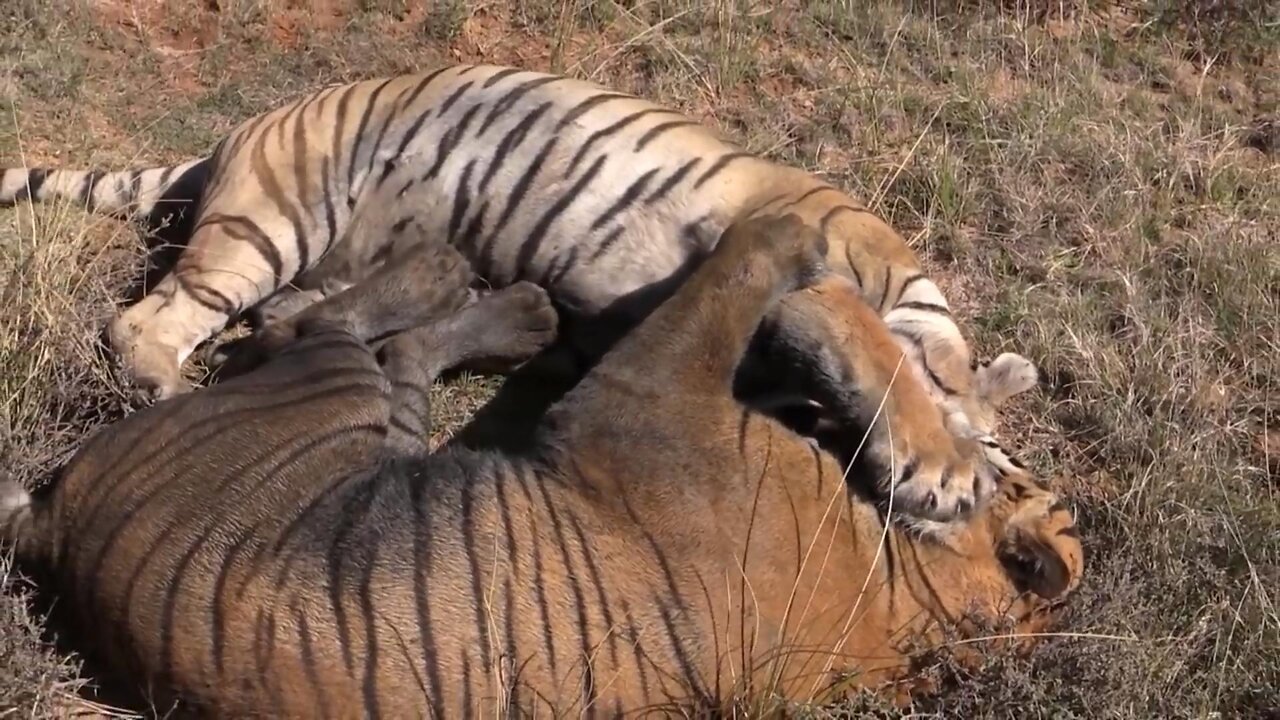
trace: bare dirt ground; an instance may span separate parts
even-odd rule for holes
[[[0,163],[119,166],[168,163],[206,152],[235,123],[320,84],[400,72],[448,61],[482,61],[564,71],[660,99],[725,130],[758,151],[819,173],[871,203],[904,234],[940,279],[980,357],[1016,349],[1042,366],[1044,385],[1005,414],[1004,433],[1033,467],[1064,489],[1080,518],[1090,562],[1086,583],[1066,619],[1067,630],[1022,659],[996,655],[976,674],[937,664],[940,694],[920,700],[914,711],[960,717],[1276,717],[1280,706],[1280,258],[1280,7],[1264,0],[1168,0],[1025,2],[580,0],[476,1],[10,0],[0,5]],[[95,427],[129,410],[97,335],[143,262],[137,231],[65,206],[0,211],[0,468],[33,485]],[[0,717],[50,717],[92,711],[93,678],[41,633],[40,611],[27,602],[28,583],[0,564]],[[493,380],[465,379],[444,391],[451,423],[459,423],[494,389]],[[836,717],[879,707],[856,697],[841,705],[791,710]]]

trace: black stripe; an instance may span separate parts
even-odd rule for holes
[[[547,600],[545,583],[540,580],[545,577],[543,569],[541,549],[542,543],[533,512],[532,514],[533,499],[528,487],[528,483],[524,475],[527,470],[518,467],[515,472],[519,487],[524,495],[529,510],[530,534],[533,556],[533,575],[542,626],[542,636],[549,670],[554,673],[556,669],[556,661],[555,646]],[[533,482],[538,484],[538,478],[534,477]]]
[[[266,233],[252,218],[242,215],[228,215],[217,213],[204,217],[192,232],[192,236],[202,229],[208,227],[221,226],[221,231],[229,237],[248,244],[259,253],[271,268],[276,284],[280,283],[284,269],[284,261],[277,248]]]
[[[179,599],[183,578],[195,556],[207,541],[217,525],[211,523],[198,535],[179,559],[172,571],[172,575],[164,591],[164,599],[161,607],[160,628],[160,641],[161,645],[159,667],[162,677],[171,680],[176,679],[174,664],[174,638],[176,609]],[[119,632],[125,632],[122,627]]]
[[[422,646],[423,658],[430,684],[428,696],[430,700],[433,717],[444,717],[442,702],[444,693],[431,618],[431,607],[428,601],[427,579],[430,574],[433,557],[431,545],[432,532],[430,516],[424,504],[430,500],[424,497],[427,483],[417,482],[406,476],[414,518],[414,539],[413,556],[415,605],[419,628],[419,638]]]
[[[798,197],[780,206],[776,212],[780,213],[789,208],[797,206],[813,196],[823,192],[836,192],[842,194],[838,189],[828,185],[820,185],[809,190]]]
[[[250,538],[250,533],[245,533],[224,553],[212,588],[210,607],[211,612],[210,633],[212,644],[211,652],[214,662],[215,673],[221,681],[225,672],[225,663],[226,619],[222,599],[234,560],[239,552]],[[138,565],[127,584],[123,596],[131,605],[134,584],[141,578],[142,572],[148,562],[144,561]],[[182,524],[173,521],[151,544],[151,551],[164,547],[164,542],[171,530],[176,531]]]
[[[341,160],[342,150],[347,136],[346,131],[349,103],[356,87],[354,83],[342,89],[338,103],[334,125],[332,132],[333,140],[331,151],[331,158],[335,169]],[[346,188],[348,199],[348,207],[353,206],[355,201],[351,192],[352,188],[349,183]],[[359,136],[357,136],[355,145],[351,147],[352,157],[350,161],[354,162],[355,147],[359,141]]]
[[[259,680],[259,686],[268,693],[274,706],[278,708],[281,704],[277,689],[271,686],[267,669],[271,666],[274,655],[276,630],[274,609],[264,613],[264,607],[259,606],[255,620],[254,643],[254,662]]]
[[[884,276],[882,282],[882,294],[881,299],[877,306],[880,313],[883,314],[887,303],[891,288],[892,278],[891,274],[892,270],[891,266],[886,264],[884,270]]]
[[[301,113],[306,104],[301,99],[279,108],[276,112],[283,112],[280,116],[273,121],[269,128],[264,128],[263,135],[265,140],[265,135],[273,129],[276,134],[276,144],[282,155],[286,152],[285,142],[287,129],[291,120]]]
[[[129,179],[127,185],[127,191],[128,201],[123,205],[127,208],[130,208],[136,212],[136,204],[140,195],[141,177],[143,169],[135,169],[129,172]]]
[[[441,117],[453,107],[462,96],[465,93],[474,85],[474,81],[468,81],[460,86],[452,93],[445,100],[437,109],[437,117]]]
[[[752,157],[750,153],[740,152],[731,152],[723,155],[710,167],[700,175],[693,185],[695,190],[713,178],[726,168],[731,163],[739,159]]]
[[[600,171],[606,157],[600,156],[595,162],[574,184],[571,188],[562,194],[537,222],[517,253],[516,269],[518,277],[523,276],[525,270],[531,267],[531,262],[535,258],[550,227]]]
[[[476,247],[476,239],[480,236],[483,231],[483,221],[489,206],[489,201],[486,199],[475,214],[470,222],[465,229],[461,237],[456,240],[454,244],[460,249],[464,249],[470,252],[474,251]]]
[[[923,273],[918,273],[909,277],[904,281],[900,290],[900,297],[906,294],[907,290],[916,282],[927,279]]]
[[[311,156],[309,144],[305,105],[297,114],[294,119],[292,157],[294,174],[294,181],[299,203],[306,214],[311,214],[313,207],[313,202],[311,196],[311,184],[314,180],[307,162]],[[325,194],[326,190],[322,185],[321,194]]]
[[[500,70],[492,75],[483,83],[482,87],[487,88],[491,87],[505,78],[517,73],[522,72],[520,69],[512,67]]]
[[[706,699],[707,694],[702,687],[697,673],[675,626],[675,620],[664,599],[654,596],[653,601],[658,608],[664,630],[678,664],[690,691],[700,699]]]
[[[194,283],[185,277],[185,273],[174,272],[173,276],[175,280],[188,297],[207,309],[217,312],[230,317],[238,312],[240,306],[223,293],[203,283],[198,284]]]
[[[504,578],[505,614],[505,654],[509,662],[514,665],[516,661],[516,645],[514,629],[514,602],[512,580],[518,573],[518,559],[512,525],[510,509],[506,493],[506,484],[509,470],[504,467],[497,467],[492,472],[495,496],[504,534],[506,558],[510,568]]]
[[[126,470],[118,481],[112,483],[110,474],[100,474],[104,491],[100,497],[107,498],[122,485],[124,479],[137,480],[135,484],[144,486],[159,474],[168,477],[169,464],[161,463],[139,478],[138,471],[163,454],[165,450],[173,449],[179,452],[188,447],[198,447],[206,440],[223,432],[225,427],[219,420],[233,422],[239,416],[247,417],[262,409],[271,410],[293,405],[297,399],[288,399],[243,411],[234,411],[211,416],[185,428],[186,432],[172,444],[163,444]],[[135,496],[133,505],[102,535],[105,539],[89,564],[90,592],[86,594],[92,606],[93,594],[100,585],[101,573],[115,545],[138,513],[142,512],[168,485],[162,480],[143,493],[138,493],[137,487],[129,486]],[[338,433],[328,434],[308,443],[300,450],[288,455],[274,466],[278,468],[336,437]],[[241,464],[249,468],[271,454],[272,450],[265,454]],[[91,525],[103,500],[85,515]],[[118,458],[117,463],[126,458],[133,459],[137,454],[130,448],[125,455]],[[270,478],[275,470],[269,470],[257,487]],[[221,480],[220,487],[236,476],[232,474]],[[196,432],[207,425],[213,425],[207,433]],[[178,529],[174,522],[164,533]]]
[[[624,492],[619,498],[631,522],[638,528],[645,539],[653,558],[657,561],[663,573],[668,592],[675,600],[679,608],[683,609],[685,605],[668,558],[659,545],[653,535],[644,525]]]
[[[515,87],[496,103],[485,118],[476,134],[477,138],[482,137],[497,119],[512,108],[517,102],[527,94],[538,87],[559,81],[565,78],[550,76],[537,78],[527,81]]]
[[[388,108],[380,128],[374,136],[369,155],[369,160],[366,171],[371,172],[372,168],[378,157],[379,151],[392,125],[403,110],[402,100],[412,92],[412,88],[405,88],[393,99],[387,102]]]
[[[446,236],[448,242],[453,243],[461,227],[463,219],[469,206],[471,198],[469,189],[472,172],[477,161],[473,158],[466,165],[454,193],[454,201]]]
[[[476,482],[464,482],[460,488],[461,530],[465,553],[468,561],[472,583],[472,602],[482,666],[487,671],[491,666],[489,629],[485,620],[484,607],[484,599],[479,559],[476,552],[476,529],[474,515],[474,501],[473,494]]]
[[[553,288],[559,285],[569,271],[577,265],[581,245],[574,244],[570,249],[569,253],[563,259],[562,265],[553,275],[549,274],[546,278],[543,284],[544,287]]]
[[[700,158],[693,158],[681,166],[644,200],[646,205],[651,204],[663,198],[680,182],[684,179],[693,168],[700,162]]]
[[[431,72],[425,75],[422,79],[409,95],[407,100],[402,104],[401,109],[408,109],[434,80],[443,73],[450,69],[450,66],[446,65]]]
[[[163,169],[156,183],[155,189],[157,196],[157,201],[164,194],[168,187],[170,178],[175,171],[176,166],[170,166]]]
[[[28,169],[26,181],[16,192],[12,202],[16,203],[28,200],[39,200],[40,194],[48,174],[46,169]]]
[[[336,206],[334,201],[334,197],[336,188],[330,187],[333,179],[333,158],[323,158],[321,165],[321,189],[325,210],[325,216],[327,232],[327,240],[324,246],[324,251],[332,248],[337,238]]]
[[[614,203],[597,217],[590,227],[591,232],[596,231],[603,227],[617,215],[637,200],[659,169],[653,168],[643,174],[630,185]]]
[[[347,539],[362,521],[373,500],[373,483],[371,478],[364,478],[356,487],[343,506],[338,526],[334,530],[332,539],[325,553],[328,597],[338,635],[338,641],[344,665],[350,677],[354,680],[354,661],[346,608],[343,601],[343,567],[347,552]]]
[[[375,108],[379,106],[378,99],[383,91],[395,78],[385,80],[378,85],[364,102],[364,109],[354,137],[354,142],[351,147],[351,155],[349,159],[348,178],[347,185],[349,190],[355,188],[355,176],[359,152],[365,136],[365,132]],[[340,115],[348,97],[344,96],[340,104]],[[339,138],[335,137],[335,146]]]
[[[161,634],[162,656],[160,666],[168,678],[173,678],[173,640],[175,614],[184,575],[197,554],[206,544],[215,531],[224,527],[216,513],[203,529],[197,534],[172,571],[162,607]],[[255,487],[246,489],[245,494],[251,494],[275,477],[279,469],[288,466],[330,440],[334,434],[328,434],[305,442],[299,447],[285,454],[263,471]],[[110,548],[119,531],[129,526],[129,520],[158,494],[160,490],[170,487],[169,483],[161,483],[150,491],[140,505],[135,505],[117,526],[92,567],[94,576],[98,577],[110,554]],[[227,472],[216,484],[215,494],[221,494],[229,484],[283,448],[272,447],[232,467],[224,468]],[[161,536],[180,526],[176,517]],[[220,636],[215,629],[214,642],[216,656]]]
[[[560,136],[551,135],[508,195],[506,205],[497,223],[488,236],[480,256],[477,270],[484,275],[492,272],[493,256],[497,238],[512,216],[516,208],[520,204],[537,174],[557,143]]]
[[[358,588],[361,615],[365,626],[365,641],[362,691],[364,708],[367,718],[380,718],[380,708],[377,693],[377,675],[379,667],[379,645],[375,620],[375,609],[372,596],[372,578],[377,561],[381,533],[375,531],[366,538],[365,557],[362,558],[364,569]],[[374,501],[380,485],[379,478],[376,474],[369,483],[370,507]]]
[[[870,213],[867,210],[846,205],[837,205],[830,210],[819,220],[819,228],[821,232],[826,233],[830,224],[840,212],[847,212],[855,214],[860,213]]]
[[[593,253],[587,262],[593,263],[603,256],[623,237],[625,230],[623,227],[616,227],[610,233]],[[578,248],[575,244],[574,249]]]
[[[566,178],[572,176],[580,163],[587,155],[591,147],[600,140],[618,133],[628,126],[648,115],[656,113],[672,113],[672,111],[660,108],[651,108],[635,112],[615,122],[607,127],[592,133],[580,147],[571,162],[564,175]]]
[[[902,327],[895,327],[890,330],[896,335],[908,341],[916,348],[920,356],[920,364],[932,382],[945,393],[952,396],[957,395],[957,391],[946,384],[936,373],[928,363],[928,358],[923,341],[917,334]]]
[[[296,597],[291,605],[298,636],[300,651],[300,661],[307,679],[313,690],[312,695],[318,707],[320,716],[324,719],[328,717],[324,688],[321,683],[317,670],[310,629],[306,616],[299,608]]]
[[[473,708],[470,658],[465,648],[459,650],[462,667],[462,676],[461,680],[462,690],[462,701],[463,713],[462,717],[468,719],[473,717]]]
[[[604,580],[582,527],[576,516],[570,512],[567,516],[569,524],[576,537],[588,570],[591,582],[595,588],[597,601],[607,632],[611,661],[616,670],[618,666],[617,632],[614,626],[614,620],[606,592]]]
[[[1056,534],[1059,536],[1067,536],[1073,538],[1079,539],[1080,534],[1076,526],[1072,525],[1059,529]]]
[[[1055,500],[1049,507],[1047,512],[1051,514],[1059,512],[1066,511],[1067,507],[1063,501],[1059,500]]]
[[[556,130],[561,131],[588,111],[597,106],[614,100],[625,99],[632,99],[636,97],[627,93],[615,92],[602,92],[592,96],[581,102],[562,117],[557,126]]]
[[[475,117],[480,107],[479,105],[472,105],[456,125],[443,134],[438,144],[436,158],[434,164],[424,175],[420,177],[419,182],[426,182],[436,177],[449,155],[458,147],[467,128]]]
[[[260,179],[264,197],[272,203],[280,214],[290,222],[294,233],[298,254],[298,274],[309,268],[309,248],[305,235],[302,220],[297,208],[278,182],[272,162],[266,155],[265,146],[266,135],[262,134],[253,148],[251,158],[251,166]]]
[[[584,666],[584,707],[590,707],[595,693],[590,661],[592,649],[591,645],[583,591],[572,563],[563,525],[547,488],[547,480],[536,483],[552,525],[555,542],[559,548],[565,571],[574,600],[577,618],[579,638],[579,648]]]
[[[649,130],[637,140],[634,149],[635,152],[640,152],[650,143],[662,135],[674,129],[699,124],[691,120],[673,120],[655,126]]]
[[[906,302],[899,302],[891,309],[910,309],[936,313],[943,315],[950,316],[950,312],[948,308],[934,303],[921,302],[915,301],[910,301]]]
[[[499,143],[493,157],[488,166],[479,187],[479,194],[484,195],[491,181],[512,151],[526,139],[533,124],[552,106],[553,102],[545,102],[523,117],[502,139]]]
[[[103,176],[103,173],[96,171],[91,171],[86,173],[82,179],[82,183],[79,191],[80,201],[84,203],[88,211],[92,212],[97,207],[94,198],[98,183]]]
[[[625,597],[620,599],[621,608],[626,624],[634,662],[638,671],[642,697],[650,697],[649,676],[645,664],[648,655],[643,649],[640,634],[631,611],[629,603]]]

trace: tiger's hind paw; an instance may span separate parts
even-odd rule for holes
[[[509,372],[551,345],[558,336],[558,316],[545,290],[533,283],[519,282],[501,290],[485,295],[461,311],[461,319],[477,327],[474,343],[465,362],[468,367],[499,373]]]

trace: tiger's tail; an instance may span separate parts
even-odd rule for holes
[[[88,170],[31,168],[0,168],[0,207],[11,206],[25,201],[43,202],[56,197],[84,205],[89,211],[130,219],[151,217],[159,205],[193,203],[200,199],[207,175],[208,158],[197,158],[174,166],[107,172]]]

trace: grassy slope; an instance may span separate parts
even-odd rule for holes
[[[981,356],[1016,348],[1042,365],[1045,389],[1008,412],[1004,429],[1036,469],[1060,482],[1079,511],[1091,561],[1087,583],[1068,620],[1077,637],[1053,639],[1027,660],[996,658],[977,677],[936,669],[948,690],[919,707],[963,716],[1069,712],[1081,716],[1203,716],[1280,708],[1280,481],[1280,332],[1280,115],[1280,27],[1261,2],[1201,3],[1160,0],[1130,11],[1037,16],[1020,3],[835,3],[536,1],[514,4],[442,0],[425,12],[396,1],[324,2],[305,12],[261,0],[97,2],[14,0],[0,8],[0,87],[9,100],[0,122],[0,161],[119,164],[172,161],[206,150],[235,122],[319,83],[385,74],[458,58],[564,70],[667,101],[724,128],[758,150],[822,174],[875,204],[907,236],[942,280]],[[93,337],[137,261],[133,234],[65,208],[0,213],[0,396],[3,467],[28,482],[73,447],[85,430],[126,410]],[[36,643],[30,614],[7,579],[0,600],[0,713],[52,714],[74,675],[67,659]],[[472,383],[448,395],[453,415],[462,419],[488,385]]]

